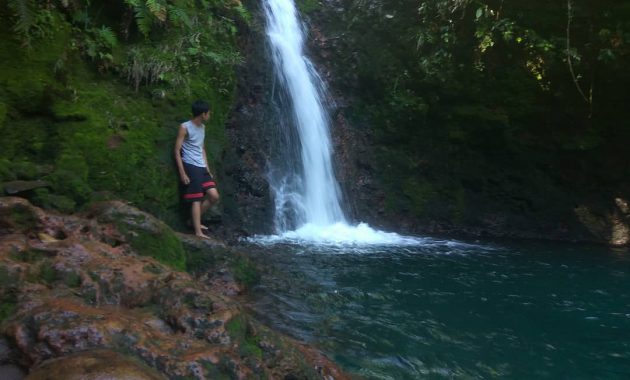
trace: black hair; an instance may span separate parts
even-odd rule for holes
[[[192,105],[192,113],[193,117],[196,117],[200,115],[209,111],[210,110],[209,106],[207,102],[200,100],[196,100]]]

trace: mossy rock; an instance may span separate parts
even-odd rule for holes
[[[31,201],[36,205],[45,209],[53,209],[58,210],[65,213],[71,213],[75,211],[77,206],[76,202],[72,199],[66,196],[52,193],[47,189],[38,189],[35,191],[35,195]]]
[[[166,377],[137,360],[113,351],[105,350],[94,350],[49,360],[40,365],[29,374],[28,380],[57,379],[76,380],[83,379],[106,379],[133,380],[164,380]]]
[[[138,254],[152,257],[165,264],[179,270],[186,270],[186,256],[183,246],[173,230],[164,223],[151,215],[119,201],[112,201],[108,202],[97,202],[89,207],[88,216],[96,218],[99,223],[109,223],[115,225],[124,236]]]
[[[246,286],[248,288],[250,288],[257,284],[260,280],[260,273],[255,263],[243,254],[235,254],[230,260],[228,264],[234,276],[234,279],[239,283]]]
[[[35,210],[25,199],[16,197],[0,197],[0,230],[5,229],[9,231],[25,233],[26,232],[31,231],[37,227],[39,223],[39,218]]]

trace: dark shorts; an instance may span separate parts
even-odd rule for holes
[[[190,180],[189,185],[184,185],[183,194],[183,199],[188,202],[203,201],[206,191],[211,188],[215,188],[216,184],[212,176],[207,172],[206,168],[199,167],[185,163],[183,163],[184,169]]]

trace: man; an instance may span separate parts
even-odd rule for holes
[[[208,229],[201,224],[201,215],[219,200],[219,194],[216,188],[216,184],[209,169],[204,143],[205,135],[205,127],[203,123],[210,118],[210,109],[208,103],[197,99],[192,105],[192,119],[180,125],[174,149],[175,157],[181,181],[185,187],[183,197],[185,201],[191,203],[191,221],[196,236],[208,239],[204,232]]]

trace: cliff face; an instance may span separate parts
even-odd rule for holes
[[[208,101],[213,109],[212,117],[206,126],[208,159],[219,174],[221,157],[225,144],[224,122],[232,104],[234,93],[234,67],[241,60],[235,45],[236,24],[246,23],[248,15],[239,2],[223,1],[181,2],[152,7],[146,0],[134,3],[98,1],[80,2],[37,2],[28,0],[0,3],[0,96],[0,192],[19,193],[42,207],[70,213],[81,209],[90,202],[108,199],[125,199],[158,216],[172,226],[183,228],[185,220],[180,213],[178,180],[173,157],[173,146],[179,124],[190,117],[190,105],[196,98]],[[35,187],[31,181],[45,181]]]
[[[404,232],[517,237],[600,242],[615,245],[628,244],[630,184],[630,163],[625,146],[630,137],[627,126],[628,110],[618,104],[630,79],[622,67],[630,62],[630,43],[620,36],[630,28],[621,16],[630,11],[611,2],[597,4],[575,1],[568,20],[566,4],[529,3],[498,6],[491,2],[341,1],[300,2],[309,34],[310,54],[332,91],[335,146],[338,172],[355,219]],[[567,21],[571,48],[571,68],[567,58]],[[579,95],[592,90],[591,98]]]

